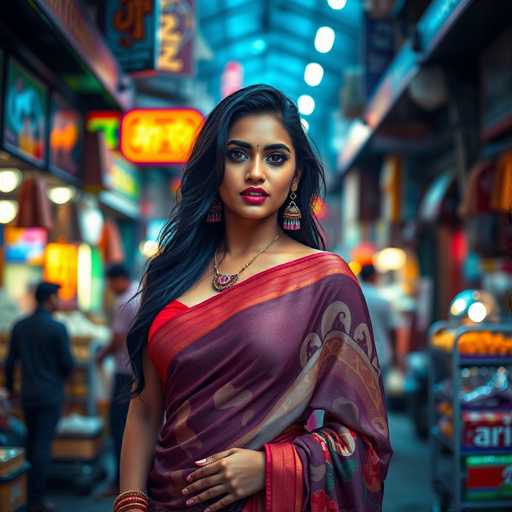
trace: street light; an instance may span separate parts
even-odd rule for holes
[[[323,67],[317,63],[310,63],[305,67],[304,78],[307,85],[314,87],[319,85],[323,79],[324,71]]]
[[[328,53],[332,48],[334,44],[335,36],[334,30],[330,27],[326,26],[322,26],[317,30],[315,38],[315,47],[318,52],[323,53]]]
[[[312,114],[315,108],[315,102],[313,98],[309,95],[301,95],[298,99],[298,104],[299,112],[304,115],[308,115]]]

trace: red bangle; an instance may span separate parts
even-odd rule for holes
[[[129,490],[121,493],[116,497],[116,501],[126,497],[130,497],[134,496],[141,497],[148,499],[148,495],[143,491],[139,490]]]
[[[136,504],[132,504],[128,503],[122,505],[115,509],[115,512],[126,512],[130,511],[137,510],[141,512],[146,512],[149,510],[148,505]]]
[[[148,509],[148,503],[132,502],[122,502],[115,507],[115,511],[113,512],[122,512],[131,509],[136,508],[140,510],[144,511]]]
[[[121,505],[125,505],[128,503],[132,503],[140,505],[149,505],[149,504],[148,500],[144,500],[140,498],[134,498],[126,498],[122,500],[119,500],[115,505],[115,507],[120,507]]]
[[[118,501],[115,505],[115,507],[116,507],[127,504],[128,503],[133,503],[143,505],[147,505],[149,504],[148,500],[140,498],[134,497],[129,497]]]
[[[138,490],[130,490],[124,492],[117,496],[114,502],[113,507],[113,512],[127,512],[131,509],[137,509],[143,512],[147,512],[149,508],[149,499],[146,493],[142,491]]]

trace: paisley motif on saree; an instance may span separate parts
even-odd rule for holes
[[[318,253],[270,269],[245,280],[230,289],[179,314],[157,330],[149,340],[148,352],[164,383],[165,420],[158,439],[148,487],[155,511],[188,510],[181,496],[186,477],[194,468],[195,461],[231,447],[264,450],[266,455],[265,491],[239,504],[245,512],[357,511],[372,512],[381,510],[384,479],[391,454],[379,367],[366,306],[357,281],[342,259],[332,253]],[[314,430],[307,430],[308,419],[320,412],[324,419]]]

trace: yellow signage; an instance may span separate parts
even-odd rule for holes
[[[75,244],[51,243],[46,245],[44,271],[44,280],[62,285],[59,291],[59,298],[66,303],[71,303],[75,301],[77,297],[78,285],[78,246]]]
[[[200,128],[203,122],[203,116],[198,110],[186,108],[174,108],[172,109],[136,109],[129,112],[123,118],[121,129],[121,151],[127,160],[137,164],[184,164],[188,158]]]

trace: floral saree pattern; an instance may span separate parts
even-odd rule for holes
[[[154,512],[190,510],[202,511],[208,504],[190,509],[185,506],[181,493],[187,475],[195,469],[194,461],[233,447],[261,450],[266,454],[265,490],[237,504],[232,510],[248,512],[377,512],[382,508],[383,486],[391,454],[380,372],[367,307],[356,279],[341,258],[331,253],[316,253],[259,273],[172,318],[151,335],[148,345],[149,355],[163,382],[165,405],[164,423],[158,439],[148,487]]]

